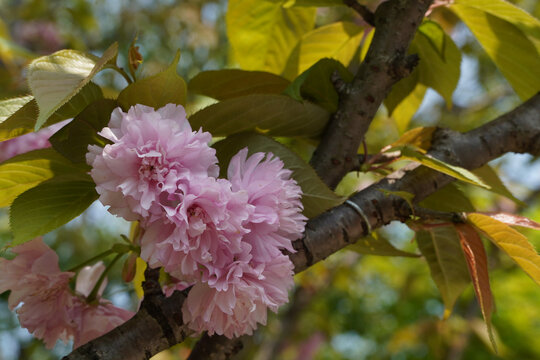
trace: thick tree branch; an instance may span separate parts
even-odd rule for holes
[[[396,172],[377,183],[352,196],[350,200],[355,202],[366,216],[369,224],[353,209],[345,204],[324,213],[308,222],[304,238],[293,243],[297,252],[289,255],[295,266],[295,273],[299,272],[368,234],[368,229],[375,229],[394,220],[407,220],[411,213],[410,208],[402,198],[384,195],[379,189],[407,191],[415,195],[414,202],[418,202],[453,180],[451,177],[421,166],[411,166]],[[477,168],[507,152],[529,153],[540,156],[540,93],[517,108],[493,121],[467,133],[463,134],[440,128],[435,134],[430,154],[442,160],[470,169]],[[137,315],[126,323],[107,334],[77,349],[64,359],[147,359],[158,352],[183,341],[191,333],[182,322],[181,308],[186,296],[186,292],[176,292],[169,298],[165,298],[161,293],[153,295],[144,301]]]
[[[340,99],[338,111],[334,113],[325,131],[322,139],[310,163],[325,183],[334,188],[347,172],[351,171],[354,167],[354,160],[359,146],[370,124],[382,102],[387,96],[392,86],[412,71],[418,60],[416,56],[407,56],[408,48],[432,0],[392,0],[380,4],[375,13],[375,21],[376,31],[365,59],[359,68],[353,80],[340,94]]]
[[[415,195],[414,202],[419,202],[440,188],[453,181],[451,177],[422,166],[412,164],[406,168],[391,174],[379,182],[361,191],[350,198],[362,211],[369,224],[352,208],[344,204],[324,213],[308,222],[304,238],[293,243],[297,252],[289,255],[295,265],[295,272],[299,272],[368,234],[370,229],[375,229],[394,220],[407,220],[411,214],[410,206],[401,197],[385,195],[380,189],[392,191],[405,191]],[[443,161],[469,169],[475,169],[508,152],[540,154],[540,93],[512,111],[478,128],[463,134],[446,129],[438,129],[434,135],[432,149],[429,154]]]
[[[209,336],[206,332],[195,346],[187,360],[226,360],[230,359],[241,350],[243,346],[241,338],[229,339],[225,336],[217,335]]]

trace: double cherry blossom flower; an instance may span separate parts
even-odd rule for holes
[[[248,148],[243,149],[230,160],[227,179],[218,178],[219,170],[215,150],[209,146],[212,136],[207,132],[192,130],[183,107],[170,104],[157,110],[143,105],[132,106],[126,114],[119,107],[113,111],[109,124],[99,134],[112,142],[102,147],[90,145],[87,159],[101,202],[109,207],[109,211],[130,221],[140,221],[141,235],[137,241],[141,248],[141,257],[153,268],[162,267],[172,281],[162,289],[168,297],[173,291],[192,287],[182,309],[184,320],[191,329],[233,337],[252,333],[259,323],[266,324],[267,308],[275,311],[288,300],[288,291],[293,285],[293,264],[283,251],[294,252],[292,241],[300,238],[304,230],[306,218],[302,215],[301,190],[280,159],[271,154],[255,153],[248,157]],[[0,259],[0,293],[10,290],[9,307],[17,311],[21,325],[43,340],[50,349],[59,338],[65,342],[72,338],[76,348],[132,318],[133,313],[115,307],[101,296],[103,286],[99,289],[97,299],[88,299],[104,267],[100,264],[82,269],[78,274],[75,290],[70,290],[69,283],[76,274],[60,271],[56,254],[39,239],[12,248],[17,255],[13,260]]]
[[[281,250],[294,251],[291,242],[301,237],[306,219],[302,214],[301,189],[291,177],[291,171],[284,168],[283,162],[271,154],[256,153],[248,157],[248,149],[243,149],[231,159],[228,170],[228,179],[217,179],[219,171],[214,149],[209,146],[212,137],[208,132],[192,131],[183,107],[170,104],[157,110],[141,105],[134,106],[126,114],[118,108],[113,112],[109,126],[99,133],[113,143],[104,147],[90,146],[87,161],[92,167],[91,175],[96,183],[101,202],[110,206],[109,211],[130,220],[139,220],[144,232],[140,240],[142,258],[152,267],[161,267],[178,282],[177,290],[193,285],[183,308],[184,319],[193,330],[222,334],[231,337],[251,333],[258,323],[266,323],[267,307],[274,311],[288,300],[287,292],[293,285],[293,264]]]

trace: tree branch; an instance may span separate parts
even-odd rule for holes
[[[391,174],[379,182],[352,196],[350,200],[355,202],[365,215],[370,225],[353,209],[345,204],[328,211],[307,222],[305,237],[292,243],[297,253],[289,255],[295,266],[295,273],[299,272],[368,234],[368,229],[375,229],[394,220],[407,220],[411,214],[411,208],[402,198],[383,194],[379,189],[394,191],[406,191],[415,195],[414,202],[418,202],[454,180],[453,178],[422,166],[413,165]],[[512,111],[474,130],[463,134],[445,129],[439,129],[434,135],[432,150],[428,153],[447,162],[470,169],[477,168],[507,152],[529,153],[540,156],[540,93]],[[187,295],[185,292],[176,292],[169,298],[165,298],[161,293],[155,294],[144,300],[138,313],[126,323],[101,337],[75,350],[63,359],[145,359],[183,340],[192,333],[182,322],[181,307]]]
[[[375,21],[376,31],[365,59],[359,68],[352,82],[340,94],[340,99],[338,111],[334,113],[311,160],[311,164],[324,182],[332,188],[336,186],[346,173],[353,169],[358,148],[370,124],[382,102],[386,97],[395,83],[410,73],[418,61],[417,56],[407,56],[408,48],[432,0],[391,0],[380,4],[375,13]]]
[[[364,5],[359,3],[357,0],[343,0],[343,3],[354,10],[363,18],[365,22],[372,26],[375,26],[375,16],[371,10]]]

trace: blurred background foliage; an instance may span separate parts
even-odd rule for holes
[[[486,243],[490,262],[492,287],[497,307],[493,320],[498,337],[499,355],[493,354],[472,288],[468,289],[459,300],[450,319],[441,320],[444,307],[424,261],[420,259],[361,255],[346,249],[297,276],[297,285],[291,296],[290,304],[280,310],[279,315],[271,315],[267,327],[260,327],[254,336],[247,338],[239,359],[319,359],[529,359],[540,358],[540,290],[530,278],[494,247]],[[153,74],[170,63],[177,49],[182,53],[177,72],[188,80],[202,70],[221,69],[230,66],[225,24],[226,1],[174,0],[72,0],[68,1],[16,0],[0,0],[0,99],[27,93],[24,68],[30,59],[65,48],[71,48],[100,55],[112,42],[118,41],[120,48],[118,64],[125,67],[127,50],[135,38],[144,59],[141,74]],[[443,8],[437,8],[431,15],[452,38],[462,52],[461,76],[450,109],[436,92],[429,89],[409,128],[435,124],[462,131],[476,127],[515,107],[520,100],[464,24]],[[129,224],[108,214],[101,205],[95,204],[87,212],[64,227],[45,236],[45,241],[59,253],[62,269],[67,269],[104,250],[129,231]],[[519,212],[535,220],[540,220],[540,163],[534,157],[509,154],[492,163],[513,193],[528,205],[521,208],[504,198],[468,185],[462,187],[479,211]],[[0,359],[55,359],[70,351],[70,345],[58,344],[51,353],[18,325],[15,315],[6,308],[7,293],[0,296]],[[367,136],[368,149],[375,151],[397,139],[400,131],[382,107]],[[111,274],[106,296],[120,306],[135,310],[138,302],[131,285],[120,281],[120,266]],[[417,252],[412,233],[405,225],[395,223],[379,231],[379,235],[388,238],[397,248]],[[339,20],[347,20],[366,25],[347,7],[319,8],[316,24],[320,25]],[[375,176],[355,173],[347,176],[338,191],[346,194],[368,185],[376,180]],[[126,85],[120,76],[109,70],[100,74],[96,80],[112,96]],[[185,359],[194,340],[190,340],[158,355],[154,359]],[[0,213],[0,246],[10,241],[7,210]],[[540,17],[540,2],[533,0],[512,1],[536,17]],[[313,149],[313,144],[290,144],[307,157]],[[540,245],[540,234],[529,231],[527,235],[536,246]],[[191,97],[192,106],[201,106],[201,98]],[[362,1],[374,9],[378,1]],[[359,59],[349,65],[352,72],[359,63]]]

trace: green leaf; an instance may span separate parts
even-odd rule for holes
[[[8,206],[18,195],[44,181],[56,176],[70,174],[84,174],[88,170],[87,166],[75,165],[52,149],[40,149],[16,156],[4,162],[0,163],[0,207]]]
[[[351,22],[337,22],[332,24],[315,29],[304,35],[289,57],[283,74],[284,78],[293,79],[312,66],[318,61],[323,58],[332,58],[338,61],[347,67],[356,53],[363,37],[363,28]]]
[[[467,224],[457,224],[456,228],[458,232],[462,249],[468,266],[469,272],[474,288],[488,331],[489,337],[494,349],[498,349],[494,338],[491,317],[495,307],[494,301],[489,281],[487,256],[481,238],[473,227]]]
[[[256,152],[270,152],[279,157],[284,162],[285,167],[293,171],[292,176],[303,190],[302,202],[304,206],[304,215],[310,218],[314,217],[325,211],[342,203],[344,199],[338,196],[325,185],[315,172],[312,167],[303,161],[300,157],[283,145],[266,136],[252,133],[244,133],[231,136],[214,144],[219,162],[221,167],[222,176],[225,176],[230,159],[240,150],[247,146],[250,155]]]
[[[295,79],[291,85],[285,89],[284,93],[297,100],[307,100],[323,107],[332,113],[336,111],[338,106],[339,97],[332,80],[333,73],[337,71],[341,79],[346,82],[350,82],[353,78],[353,74],[348,71],[341,63],[333,59],[326,58],[320,60]]]
[[[400,103],[406,99],[417,87],[419,79],[419,71],[417,67],[410,75],[398,81],[392,88],[389,94],[384,101],[384,104],[388,111],[388,115],[391,116]],[[412,118],[413,112],[410,117]]]
[[[449,212],[471,212],[475,211],[475,208],[456,183],[451,183],[441,188],[420,202],[419,203],[420,206],[426,208],[438,211]]]
[[[239,64],[244,70],[263,70],[277,74],[281,74],[284,70],[287,58],[302,36],[313,28],[315,23],[316,8],[285,8],[279,3],[256,0],[229,0],[226,17],[227,33],[231,46],[233,61]]]
[[[471,171],[485,182],[490,187],[490,191],[506,197],[512,200],[517,204],[521,206],[525,206],[527,205],[515,197],[507,188],[501,180],[496,172],[489,165],[485,165],[480,168]]]
[[[188,87],[190,91],[217,99],[218,100],[223,100],[246,95],[255,94],[280,94],[291,82],[277,75],[271,73],[259,71],[247,71],[235,69],[227,69],[225,70],[205,71],[198,74],[189,82]]]
[[[501,249],[509,255],[536,283],[540,285],[540,256],[526,237],[506,224],[495,219],[489,216],[477,213],[472,213],[467,215],[468,222],[480,231]]]
[[[101,58],[73,50],[61,50],[50,55],[41,57],[34,60],[29,64],[28,71],[28,82],[30,88],[39,108],[39,115],[35,125],[36,130],[40,128],[48,119],[52,115],[74,96],[112,59],[116,57],[118,49],[117,43],[115,43],[106,50]]]
[[[449,316],[457,299],[470,282],[467,264],[462,252],[458,235],[453,226],[431,228],[426,230],[418,231],[416,239],[420,250],[429,265],[431,275],[442,296],[445,307],[445,319]]]
[[[112,111],[118,106],[117,100],[107,99],[101,99],[94,102],[87,107],[68,124],[53,135],[49,140],[55,150],[73,162],[87,162],[85,157],[88,150],[88,144],[96,144],[103,146],[109,142],[96,133],[100,131],[109,123]]]
[[[517,6],[505,0],[456,0],[454,4],[462,5],[483,11],[506,21],[518,27],[529,40],[535,44],[536,49],[540,52],[540,21],[536,18]]]
[[[21,244],[59,227],[79,215],[98,198],[94,183],[89,176],[87,181],[66,177],[55,177],[19,195],[12,204],[10,211],[10,224],[14,236],[13,245]]]
[[[25,96],[20,98],[8,99],[0,102],[0,141],[6,140],[33,131],[38,115],[38,106],[35,100],[32,96]],[[102,88],[91,82],[85,86],[73,97],[48,118],[44,125],[48,126],[69,118],[73,118],[92,102],[103,97],[101,89]]]
[[[379,234],[375,233],[369,235],[360,239],[355,243],[346,247],[346,249],[362,254],[370,255],[389,256],[417,257],[420,255],[417,254],[403,251],[396,248],[385,238]]]
[[[418,52],[420,59],[418,67],[419,75],[419,82],[437,91],[445,100],[449,108],[452,103],[452,95],[457,85],[460,75],[461,53],[453,41],[442,29],[438,24],[431,21],[422,24],[416,34],[411,47],[411,52]]]
[[[186,94],[187,92],[185,80],[177,74],[177,66],[180,59],[180,52],[178,51],[174,59],[167,69],[162,72],[147,78],[141,79],[127,86],[118,96],[118,101],[124,110],[128,109],[132,106],[138,104],[142,104],[158,109],[170,103],[181,105],[185,105],[186,101]]]
[[[394,109],[392,113],[392,117],[395,122],[399,132],[402,133],[406,131],[414,115],[415,115],[423,101],[427,88],[425,85],[418,83],[412,92],[405,97]]]
[[[475,0],[475,6],[469,6],[467,1],[453,4],[450,9],[456,13],[469,28],[519,96],[523,100],[530,98],[540,90],[540,69],[538,65],[540,58],[540,38],[538,37],[539,27],[537,20],[532,20],[530,16],[523,15],[522,11],[510,11],[511,5],[493,0],[494,7]],[[515,13],[520,13],[519,18],[527,17],[528,21],[524,23],[516,19],[511,22],[507,21]],[[502,11],[495,11],[494,6],[508,12],[505,16],[501,15]],[[478,5],[481,4],[486,5],[486,9]]]
[[[299,102],[285,95],[255,94],[221,101],[195,113],[189,119],[193,130],[201,127],[206,131],[211,132],[213,136],[225,136],[249,130],[256,130],[272,136],[290,136],[313,137],[320,135],[325,127],[330,115],[326,110],[308,102]]]
[[[405,146],[400,150],[403,158],[418,162],[425,166],[453,177],[460,180],[485,188],[490,190],[490,187],[483,182],[480,178],[468,170],[460,167],[448,164],[442,161],[420,152],[409,146]]]

